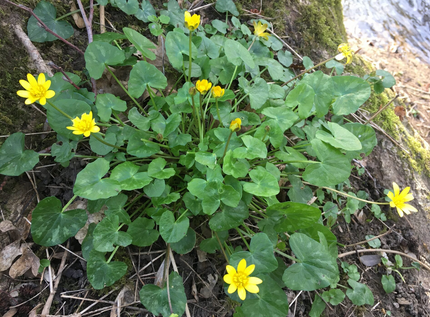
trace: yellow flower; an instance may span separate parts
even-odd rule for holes
[[[48,90],[51,84],[50,80],[46,81],[44,73],[40,73],[37,82],[35,78],[32,74],[27,74],[27,81],[23,80],[18,81],[25,90],[20,90],[16,92],[20,97],[27,98],[24,104],[31,104],[38,100],[41,105],[45,105],[47,99],[54,97],[55,93],[53,90]]]
[[[225,92],[225,89],[223,89],[219,86],[216,86],[212,88],[212,93],[214,98],[219,98],[223,96]]]
[[[191,14],[187,11],[185,11],[184,18],[185,22],[185,26],[191,31],[193,31],[197,29],[200,23],[200,15],[194,14],[191,17]]]
[[[232,120],[229,129],[233,132],[239,131],[241,128],[241,119],[239,118],[235,118],[237,119]]]
[[[208,80],[204,79],[205,80],[198,80],[196,83],[196,89],[203,95],[205,94],[211,89],[212,85]]]
[[[84,113],[81,118],[77,117],[73,120],[72,118],[73,126],[68,126],[67,129],[72,130],[73,130],[73,134],[77,135],[81,135],[82,134],[86,137],[90,136],[91,133],[96,133],[100,131],[100,128],[96,125],[95,120],[92,115],[92,111],[90,111],[89,114]]]
[[[230,284],[228,289],[228,293],[231,294],[238,290],[238,295],[241,300],[245,300],[246,296],[246,291],[253,293],[258,293],[260,288],[256,285],[263,282],[260,278],[248,276],[255,270],[255,265],[246,266],[246,261],[247,260],[243,259],[238,263],[237,272],[233,266],[227,265],[226,268],[228,274],[224,275],[223,279],[225,283]]]
[[[270,36],[270,34],[265,32],[263,32],[267,29],[268,25],[266,24],[263,25],[259,20],[258,25],[255,21],[253,22],[254,28],[254,35],[259,36],[257,37],[262,37],[267,40],[268,40],[268,36]]]
[[[400,194],[400,189],[398,185],[394,182],[393,183],[394,194],[390,191],[387,195],[391,200],[390,205],[392,208],[396,207],[400,217],[403,217],[404,213],[408,215],[412,212],[417,212],[418,210],[410,204],[406,204],[406,202],[408,202],[414,199],[412,194],[410,192],[409,194],[410,187],[406,187]]]
[[[337,60],[341,60],[345,58],[346,57],[347,59],[346,64],[348,64],[352,62],[353,52],[350,47],[347,43],[343,43],[338,46],[338,52],[339,50],[340,54],[336,55],[335,59]]]

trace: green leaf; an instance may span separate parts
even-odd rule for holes
[[[293,232],[300,229],[307,228],[312,226],[320,219],[321,213],[319,209],[315,207],[300,203],[290,202],[283,202],[285,203],[280,203],[269,206],[266,211],[267,215],[276,223],[275,230],[278,232]]]
[[[371,290],[365,285],[361,283],[359,283],[349,278],[348,283],[352,288],[352,289],[347,289],[346,294],[353,304],[359,306],[367,304],[369,305],[373,305],[374,303],[374,298]]]
[[[236,148],[233,152],[233,157],[236,158],[242,159],[246,158],[250,160],[257,158],[266,158],[267,156],[267,148],[265,143],[260,140],[249,135],[246,135],[242,137],[243,144],[244,143],[246,147],[245,149],[244,147]]]
[[[194,230],[190,227],[189,227],[187,231],[187,233],[185,237],[184,237],[179,241],[175,243],[172,243],[171,246],[172,250],[179,254],[186,254],[192,251],[194,248],[196,241],[196,234]]]
[[[52,129],[63,136],[69,139],[74,140],[78,140],[82,138],[82,136],[72,134],[74,132],[68,129],[67,130],[67,126],[72,126],[73,122],[68,118],[63,115],[51,106],[47,106],[47,115],[48,121]],[[91,108],[86,102],[74,99],[62,99],[54,101],[57,108],[66,113],[73,118],[81,117],[84,112],[88,114],[91,110]]]
[[[185,307],[187,299],[185,293],[183,280],[175,271],[169,274],[169,293],[167,289],[167,283],[161,288],[152,284],[147,284],[143,286],[139,293],[141,302],[150,312],[156,316],[161,314],[163,317],[167,317],[171,316],[170,306],[172,308],[173,312],[179,316],[183,315],[185,311]]]
[[[59,199],[55,197],[48,197],[39,202],[39,203],[33,211],[32,216],[32,220],[31,231],[34,242],[47,247],[57,245],[63,243],[69,238],[74,236],[85,224],[87,220],[87,216],[85,210],[81,209],[76,209],[62,212],[62,205]]]
[[[391,293],[395,290],[396,286],[395,280],[393,276],[391,275],[383,275],[381,279],[381,282],[384,290],[387,294]]]
[[[120,223],[119,222],[119,217],[114,214],[106,217],[97,225],[93,233],[94,238],[93,239],[94,249],[100,252],[111,252],[115,249],[115,245],[126,247],[132,243],[132,239],[131,235],[125,232],[119,230]]]
[[[349,131],[357,137],[360,141],[362,146],[361,153],[366,153],[364,154],[368,155],[372,152],[373,148],[377,145],[377,141],[376,134],[374,130],[371,126],[358,123],[348,123],[343,126],[343,127]]]
[[[343,72],[345,67],[344,64],[338,62],[334,60],[331,60],[324,65],[328,68],[335,68],[336,72],[337,75],[341,75]]]
[[[185,34],[177,32],[168,32],[166,38],[166,53],[168,57],[170,62],[174,68],[182,69],[183,63],[183,54],[189,56],[189,39]],[[197,57],[198,53],[196,46],[192,42],[192,56]],[[182,18],[183,20],[183,15]]]
[[[336,261],[336,257],[333,257],[329,254],[324,246],[306,235],[301,233],[294,233],[290,238],[289,242],[292,250],[299,261],[285,270],[283,277],[283,281],[287,287],[293,290],[303,290],[310,291],[336,284],[339,280],[339,273]]]
[[[284,317],[288,315],[289,307],[288,303],[288,299],[285,293],[279,285],[270,277],[266,275],[261,275],[259,276],[264,282],[258,285],[259,289],[258,298],[247,298],[243,303],[241,307],[245,317],[259,317],[263,316],[278,317]]]
[[[136,18],[146,23],[149,22],[148,16],[154,16],[156,15],[156,11],[155,10],[151,4],[149,0],[143,0],[141,4],[142,9],[139,9],[137,13],[135,14]]]
[[[173,176],[176,172],[173,168],[169,168],[165,169],[164,168],[167,163],[166,159],[161,158],[157,158],[150,163],[148,167],[148,175],[154,178],[161,179],[168,179]]]
[[[170,211],[166,209],[162,215],[159,222],[160,229],[160,233],[163,239],[167,243],[174,243],[179,241],[185,237],[187,233],[189,226],[189,221],[188,217],[184,216],[175,221],[174,214]]]
[[[280,191],[279,185],[276,177],[271,174],[264,168],[260,166],[258,166],[248,174],[253,182],[248,182],[243,184],[243,189],[244,191],[257,196],[266,197],[277,195]]]
[[[278,59],[280,63],[284,65],[285,67],[289,67],[292,63],[293,61],[293,57],[291,52],[287,51],[279,51],[277,54]]]
[[[127,15],[131,15],[137,13],[139,8],[139,4],[138,0],[115,0],[115,4],[117,5],[119,9],[126,13]]]
[[[325,291],[322,295],[322,297],[325,301],[330,303],[330,304],[335,306],[339,304],[343,301],[345,297],[345,293],[338,289],[330,289],[329,291]]]
[[[308,165],[302,175],[304,180],[316,186],[330,186],[338,184],[348,179],[351,169],[350,161],[338,150],[329,145],[317,139],[311,141],[312,148],[315,152],[320,162]]]
[[[270,57],[261,57],[256,60],[256,61],[259,66],[266,66],[270,75],[272,79],[276,81],[281,79],[283,76],[284,71],[284,67],[277,61]]]
[[[245,159],[237,159],[233,158],[233,151],[229,150],[226,154],[223,161],[223,172],[228,175],[231,175],[236,178],[245,177],[248,173],[250,166],[247,160]]]
[[[249,217],[249,210],[247,205],[241,200],[237,207],[232,207],[224,205],[221,208],[222,211],[213,215],[209,222],[210,228],[214,231],[225,231],[237,227],[241,225],[243,221]]]
[[[25,145],[24,144],[25,135],[21,132],[17,132],[9,136],[5,141],[0,148],[0,174],[11,176],[18,176],[27,171],[31,170],[39,161],[39,154],[32,150],[24,150]]]
[[[127,266],[125,263],[117,261],[112,261],[107,264],[104,253],[98,252],[94,250],[90,252],[90,256],[87,265],[87,277],[91,284],[96,290],[105,288],[113,284],[123,276],[124,276],[127,271]]]
[[[57,20],[56,15],[56,8],[50,3],[44,1],[40,1],[34,9],[33,12],[39,17],[42,22],[44,22],[49,29],[63,38],[66,39],[73,35],[74,31],[73,27],[69,23],[64,20]],[[31,41],[41,43],[49,41],[53,41],[58,39],[57,37],[48,32],[40,26],[38,22],[32,15],[28,21],[27,27],[28,35]]]
[[[148,131],[150,127],[150,120],[148,117],[142,116],[139,112],[136,107],[134,107],[129,111],[128,116],[129,120],[139,129],[143,131]]]
[[[261,108],[265,103],[269,97],[269,87],[267,83],[264,79],[260,78],[256,78],[253,85],[250,87],[248,81],[243,77],[239,77],[239,85],[244,89],[245,93],[249,94],[251,108],[257,110]]]
[[[100,158],[93,162],[88,164],[83,170],[78,173],[75,184],[73,190],[75,195],[91,200],[95,200],[107,198],[117,195],[121,190],[121,185],[120,187],[119,182],[110,178],[102,178],[109,170],[109,162],[102,158]]]
[[[216,30],[223,34],[226,34],[228,28],[228,24],[224,22],[217,19],[216,19],[211,22],[211,23]]]
[[[106,33],[98,34],[93,34],[93,41],[111,43],[111,42],[120,40],[128,38],[124,35],[119,33],[111,32],[104,32]]]
[[[273,252],[273,244],[265,233],[256,233],[251,239],[250,247],[250,251],[242,251],[236,252],[231,255],[230,261],[230,265],[236,268],[238,264],[242,259],[246,260],[248,266],[255,263],[255,270],[253,274],[269,273],[273,271],[277,268],[278,264]]]
[[[310,116],[311,112],[313,106],[315,93],[312,87],[302,82],[296,86],[288,95],[285,102],[288,107],[293,108],[298,107],[298,113],[300,118],[305,119]]]
[[[144,191],[146,195],[152,198],[156,197],[160,197],[163,193],[165,189],[165,181],[162,179],[154,179],[153,182],[148,185],[144,187]]]
[[[55,158],[55,162],[58,162],[63,163],[67,162],[74,157],[77,147],[78,142],[77,141],[73,141],[69,142],[69,140],[61,135],[57,133],[57,139],[60,144],[61,142],[61,145],[57,143],[54,143],[51,148],[51,153]],[[1,154],[1,150],[0,148],[0,152]]]
[[[379,76],[383,77],[382,81],[381,83],[383,88],[390,88],[396,84],[396,80],[395,79],[390,72],[382,70],[376,70],[376,75]]]
[[[117,181],[122,190],[133,190],[142,188],[149,184],[152,180],[152,177],[149,176],[147,172],[138,172],[140,167],[130,162],[125,162],[116,166],[112,171],[110,178]]]
[[[273,119],[279,126],[283,132],[291,127],[295,123],[298,118],[297,114],[286,107],[270,107],[262,110],[262,113],[268,117]]]
[[[216,5],[215,7],[217,11],[222,13],[227,12],[229,12],[235,16],[238,16],[239,14],[239,13],[234,2],[231,0],[218,0],[216,1]]]
[[[216,160],[217,158],[215,154],[214,153],[202,152],[197,152],[195,155],[195,160],[199,163],[209,167],[210,169],[214,169],[217,164]]]
[[[343,127],[333,122],[327,122],[326,126],[332,134],[330,134],[322,130],[318,130],[316,133],[316,138],[317,138],[333,146],[333,147],[343,149],[347,151],[357,151],[363,149],[360,140],[352,133]]]
[[[329,252],[333,257],[337,257],[338,253],[337,244],[337,239],[335,235],[330,231],[330,229],[325,226],[318,223],[314,223],[312,226],[302,229],[300,229],[300,232],[305,234],[307,235],[316,241],[320,242],[320,234],[323,234],[327,243],[327,247]]]
[[[127,153],[134,156],[141,158],[145,158],[150,156],[160,151],[160,146],[154,143],[150,143],[142,141],[143,138],[146,139],[148,138],[149,134],[142,131],[135,130],[128,142],[127,149]]]
[[[156,59],[156,55],[150,50],[152,49],[156,49],[156,46],[148,39],[147,38],[136,31],[130,28],[125,27],[127,28],[123,28],[123,32],[127,37],[130,42],[142,53],[142,55],[150,59],[150,60],[154,60]]]
[[[335,101],[332,105],[333,109],[333,113],[336,115],[347,115],[351,113],[356,112],[361,105],[369,98],[371,93],[371,89],[368,83],[364,80],[360,78],[352,76],[332,76],[333,88],[333,92],[335,97]]]
[[[108,122],[110,121],[110,117],[112,113],[112,110],[120,111],[124,111],[127,110],[127,105],[125,101],[123,101],[118,97],[112,94],[98,94],[97,97],[96,102],[97,114],[100,118],[100,120],[104,122]]]
[[[224,50],[226,55],[229,62],[236,66],[240,66],[243,61],[249,68],[253,69],[255,67],[255,63],[251,55],[247,49],[243,45],[236,41],[227,38],[224,44]]]
[[[160,71],[153,65],[145,61],[139,61],[133,68],[130,73],[130,77],[128,83],[128,87],[130,95],[138,99],[144,92],[147,88],[147,86],[154,88],[164,89],[167,85],[167,80],[161,71]]]
[[[368,241],[369,246],[372,248],[380,248],[381,246],[381,242],[378,238],[370,241]],[[374,238],[374,235],[367,235],[366,234],[365,239],[368,240],[372,238]]]
[[[90,146],[92,151],[97,154],[100,155],[105,155],[111,152],[114,148],[114,147],[106,145],[95,138],[94,135],[91,135],[89,141]],[[104,137],[100,135],[99,134],[99,138],[110,144],[111,144],[115,145],[117,140],[116,133],[111,130],[110,132],[109,128]],[[118,127],[113,127],[114,129]]]
[[[89,44],[85,52],[84,58],[85,56],[86,67],[91,77],[95,79],[100,79],[106,66],[104,65],[115,65],[120,64],[124,62],[125,58],[124,52],[120,50],[116,47],[104,42],[96,42],[94,41]]]
[[[129,225],[127,232],[132,238],[132,244],[140,247],[144,247],[152,245],[158,239],[159,235],[158,231],[153,228],[155,224],[153,220],[145,218],[139,217]]]
[[[326,307],[326,303],[322,300],[318,294],[315,294],[314,302],[312,304],[311,311],[309,312],[309,316],[312,317],[319,317],[324,311]]]
[[[312,61],[309,57],[305,56],[303,57],[303,61],[302,61],[304,66],[305,66],[306,69],[308,69],[314,66],[313,62]]]
[[[330,76],[327,75],[320,71],[316,71],[315,73],[309,74],[302,79],[301,83],[307,84],[313,89],[315,94],[314,99],[314,104],[317,116],[322,117],[328,113],[333,97],[333,84]]]

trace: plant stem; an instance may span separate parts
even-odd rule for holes
[[[274,253],[275,252],[291,260],[296,262],[300,262],[300,260],[282,252],[276,249],[274,249]]]
[[[99,137],[97,134],[93,133],[92,136],[98,141],[108,146],[118,149],[126,151],[126,148],[120,147],[109,143],[100,138]]]
[[[314,69],[328,62],[329,61],[334,59],[336,57],[332,57],[304,71],[298,75],[284,83],[280,86],[282,87],[293,81],[298,78]]]
[[[216,100],[216,106],[217,114],[220,125],[221,127],[222,125],[221,117],[220,114],[218,104],[218,99],[220,98],[215,98]]]
[[[153,91],[152,90],[149,86],[148,83],[146,86],[151,100],[153,104],[153,107],[156,108],[154,109],[158,111],[158,109],[155,102],[153,95]]]
[[[48,100],[47,99],[47,103],[60,113],[64,116],[71,120],[73,119],[73,118],[61,110],[56,106]]]
[[[214,231],[214,233],[219,244],[223,254],[226,260],[227,264],[229,264],[229,260],[226,254],[221,242],[217,233],[217,232]]]
[[[78,196],[79,195],[74,195],[62,209],[61,213],[62,212],[63,213],[69,206]]]
[[[108,65],[105,64],[106,69],[107,69],[112,76],[118,84],[123,90],[132,100],[138,107],[141,111],[147,115],[147,113],[143,108],[136,100],[135,98],[131,96],[127,89],[125,88],[112,71],[108,66]]]
[[[226,154],[230,140],[233,133],[233,131],[230,131],[230,134],[228,138],[224,152],[222,158],[221,157],[221,162],[223,162],[223,160]]]
[[[203,136],[201,126],[199,112],[200,111],[196,108],[194,99],[194,95],[191,96],[193,109],[194,109],[197,115],[197,120],[198,130],[201,142],[202,140],[203,142]]]
[[[120,246],[116,246],[112,253],[111,254],[108,260],[107,259],[107,264],[109,264],[115,254],[119,247]]]
[[[241,231],[242,230],[238,230],[240,229],[236,227],[235,230],[236,228],[236,230],[239,234],[242,240],[246,246],[249,251],[250,249],[250,247],[243,235]]]
[[[383,203],[370,201],[359,198],[337,190],[327,187],[320,187],[334,192],[335,192],[344,196],[348,197],[364,202],[372,204],[383,205],[388,205],[391,203],[387,202]],[[302,182],[310,185],[312,185],[306,182]]]
[[[190,31],[189,34],[189,70],[188,81],[191,82],[191,78],[192,62],[192,35],[193,31]]]
[[[121,126],[125,126],[125,125],[116,113],[113,111],[113,114],[118,121]]]
[[[170,149],[170,147],[166,145],[155,142],[142,138],[141,140],[144,142],[149,143],[155,144],[161,146],[159,147],[163,147],[169,149]]]

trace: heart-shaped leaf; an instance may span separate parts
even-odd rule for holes
[[[110,215],[106,217],[98,224],[93,233],[93,239],[94,249],[100,252],[110,252],[115,249],[114,245],[118,245],[124,247],[130,245],[132,242],[132,237],[127,233],[119,230],[119,217],[116,215]]]
[[[25,135],[21,132],[17,132],[8,137],[0,148],[0,174],[11,176],[18,176],[27,171],[31,170],[39,161],[39,154],[32,150],[24,150],[24,143]]]
[[[147,185],[152,181],[152,177],[149,176],[147,172],[138,172],[139,168],[140,167],[130,162],[125,162],[116,166],[112,171],[110,178],[117,181],[122,190],[131,190],[138,189],[142,188]]]
[[[48,197],[39,202],[39,203],[33,211],[32,216],[32,221],[31,230],[34,242],[44,246],[52,246],[60,244],[64,242],[69,238],[75,235],[85,224],[87,220],[87,215],[84,209],[78,209],[62,212],[62,205],[59,199],[55,197]]]
[[[320,219],[321,213],[319,209],[315,207],[300,203],[290,202],[283,202],[285,203],[280,203],[269,206],[266,211],[267,215],[276,223],[275,230],[278,232],[293,232],[299,229],[305,228],[309,227],[313,225]]]
[[[316,133],[316,138],[317,138],[335,147],[335,148],[339,148],[348,151],[357,151],[363,149],[360,140],[352,133],[343,127],[333,122],[328,122],[326,126],[332,134],[326,132],[322,130],[318,130]]]
[[[175,221],[174,215],[171,211],[167,210],[162,214],[159,223],[160,229],[160,233],[162,237],[166,243],[174,243],[179,241],[186,236],[189,226],[189,218],[184,216]]]
[[[158,231],[154,229],[154,221],[151,219],[143,218],[139,217],[129,225],[127,232],[132,238],[132,244],[141,247],[149,246],[153,244],[158,239],[159,235]]]
[[[241,44],[237,41],[231,40],[232,39],[227,39],[224,44],[224,50],[226,55],[229,62],[235,65],[235,66],[239,66],[244,62],[248,67],[252,69],[255,67],[255,63],[250,53],[247,48],[246,48]]]
[[[189,227],[187,231],[187,233],[185,237],[184,237],[179,241],[175,243],[172,243],[171,246],[172,250],[179,254],[186,254],[190,252],[194,249],[195,244],[196,240],[196,234],[194,230],[190,227]]]
[[[133,68],[130,73],[130,78],[128,83],[128,87],[130,95],[138,99],[144,92],[147,88],[147,86],[154,88],[164,89],[167,85],[167,80],[161,71],[160,71],[153,65],[145,61],[139,61]]]
[[[156,49],[156,46],[148,39],[147,38],[136,31],[130,28],[123,28],[123,32],[127,37],[130,42],[142,53],[142,55],[150,59],[151,60],[155,60],[156,56],[150,49]]]
[[[99,115],[101,121],[107,122],[110,121],[110,117],[112,113],[112,110],[120,111],[124,111],[127,110],[127,105],[125,101],[124,101],[112,94],[98,94],[97,97],[96,103],[96,107],[98,111],[98,117]]]
[[[106,42],[100,42],[92,41],[88,46],[85,52],[86,67],[89,73],[92,78],[97,79],[101,78],[106,65],[115,65],[120,64],[124,62],[125,58],[124,52]]]
[[[93,249],[90,253],[89,259],[87,263],[87,277],[94,289],[102,289],[109,286],[113,284],[123,276],[124,276],[127,271],[127,266],[124,262],[115,261],[107,263],[104,253],[98,252]]]
[[[240,201],[237,207],[232,207],[224,205],[221,208],[222,211],[218,213],[213,215],[209,222],[210,228],[215,231],[223,231],[231,229],[237,227],[242,224],[243,220],[248,218],[249,214],[249,210],[247,205],[242,201]]]
[[[354,76],[332,76],[333,88],[333,92],[336,99],[332,105],[333,109],[333,113],[336,115],[347,115],[356,111],[363,103],[369,99],[371,93],[371,89],[369,83],[362,79]]]
[[[74,187],[74,194],[90,200],[95,200],[107,198],[118,195],[117,194],[121,191],[121,187],[118,181],[110,178],[102,178],[109,170],[109,162],[102,158],[100,158],[93,162],[88,164],[83,170],[78,173]]]
[[[248,174],[253,182],[248,182],[243,184],[243,189],[244,191],[254,195],[264,197],[268,197],[273,196],[278,194],[280,190],[278,182],[275,176],[270,173],[264,168],[260,166],[258,166]]]
[[[182,69],[183,63],[183,54],[189,56],[189,39],[185,34],[177,32],[168,32],[166,36],[166,53],[168,57],[170,62],[174,68]],[[198,52],[196,47],[192,42],[192,56],[197,56]]]
[[[148,175],[151,177],[159,179],[168,179],[173,176],[176,172],[173,168],[169,168],[165,169],[164,168],[167,163],[166,159],[161,158],[157,158],[150,163],[148,167]]]
[[[356,305],[360,306],[365,304],[372,305],[374,304],[374,297],[372,292],[367,285],[357,282],[349,278],[348,283],[352,288],[352,289],[347,289],[346,294],[355,306]]]

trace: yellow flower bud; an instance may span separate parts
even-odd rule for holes
[[[256,35],[258,37],[262,37],[266,40],[268,40],[268,37],[272,35],[264,31],[268,28],[268,25],[266,24],[262,24],[259,20],[258,25],[254,20],[253,24],[254,28],[254,35]]]
[[[239,118],[235,118],[237,119],[232,120],[229,129],[233,132],[239,131],[241,128],[241,119]]]
[[[214,98],[219,98],[223,96],[225,92],[225,89],[223,89],[219,86],[216,86],[212,88],[212,93]]]
[[[196,89],[203,95],[207,93],[211,88],[212,87],[212,83],[211,83],[205,79],[203,80],[198,80],[196,83]]]
[[[184,15],[185,25],[190,31],[193,31],[197,29],[200,23],[200,15],[194,14],[191,17],[191,15],[187,10]]]

